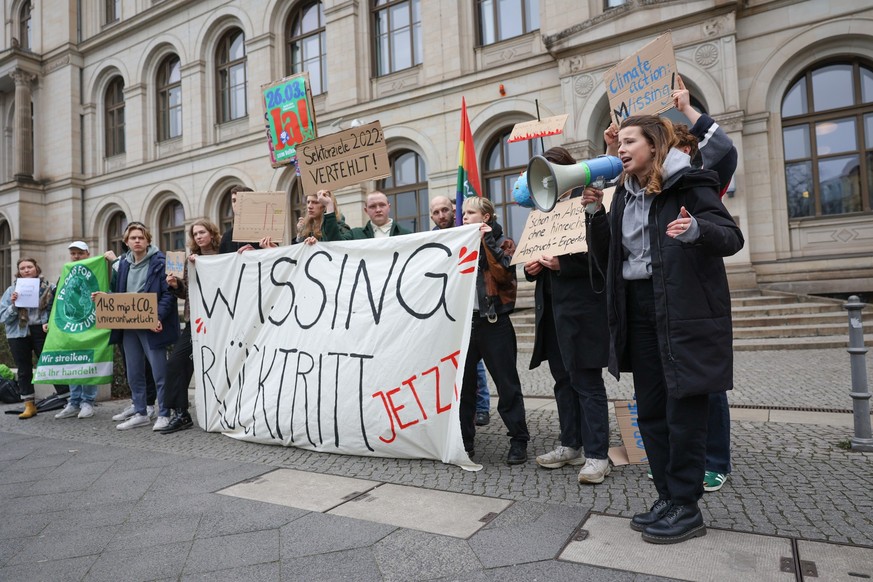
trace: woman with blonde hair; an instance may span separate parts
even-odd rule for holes
[[[351,239],[351,230],[344,221],[336,199],[332,192],[328,190],[320,190],[314,195],[310,194],[306,196],[307,213],[302,221],[296,242],[305,242],[310,245],[317,241],[322,241],[326,242]]]
[[[220,243],[218,227],[207,219],[201,218],[194,221],[188,228],[190,254],[184,268],[182,278],[168,273],[166,280],[171,292],[176,298],[185,300],[183,320],[186,324],[168,359],[165,398],[167,408],[174,411],[166,427],[157,430],[164,435],[193,427],[193,421],[189,413],[188,388],[194,372],[194,367],[192,358],[193,350],[191,335],[188,269],[188,263],[195,263],[197,256],[218,254]]]
[[[592,219],[589,248],[600,261],[607,261],[607,312],[611,338],[609,370],[618,379],[620,371],[632,371],[639,415],[638,421],[658,496],[649,511],[634,515],[629,526],[650,543],[671,544],[707,534],[698,502],[703,493],[709,394],[733,388],[732,330],[730,296],[723,258],[739,251],[745,243],[741,232],[720,200],[718,175],[713,171],[691,169],[690,156],[672,146],[674,138],[671,121],[654,116],[637,116],[624,119],[618,131],[618,154],[624,167],[607,217],[601,206],[602,191],[586,188],[582,204],[593,202],[601,207]]]
[[[21,257],[17,263],[17,279],[39,279],[38,294],[38,307],[19,307],[14,304],[19,298],[17,283],[13,283],[5,292],[0,300],[0,317],[5,325],[7,339],[13,358],[18,369],[18,379],[20,395],[25,404],[25,408],[18,418],[27,419],[37,415],[37,409],[34,401],[33,372],[33,354],[39,359],[46,337],[42,326],[48,322],[51,306],[53,289],[50,283],[41,276],[41,269],[36,260],[28,257]]]

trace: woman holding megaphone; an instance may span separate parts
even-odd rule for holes
[[[647,542],[669,544],[704,535],[706,530],[697,502],[702,497],[706,446],[708,394],[733,388],[732,326],[729,291],[723,258],[737,253],[744,244],[743,236],[719,197],[719,181],[714,171],[692,169],[688,155],[673,147],[674,134],[670,120],[653,116],[637,116],[624,119],[617,134],[618,154],[624,168],[607,217],[601,208],[593,217],[592,226],[608,222],[610,229],[592,228],[591,248],[600,261],[607,261],[607,309],[611,339],[609,370],[618,379],[620,371],[632,371],[639,414],[638,423],[659,497],[649,511],[635,515],[630,524]],[[582,201],[601,204],[602,192],[588,187]]]

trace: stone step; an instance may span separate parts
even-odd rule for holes
[[[837,306],[826,303],[819,303],[805,302],[777,305],[765,305],[745,307],[736,307],[732,308],[732,313],[734,318],[742,317],[769,316],[780,316],[800,313],[804,314],[815,313],[841,313],[845,316],[846,312]]]
[[[771,338],[787,338],[833,336],[842,336],[848,339],[848,324],[838,323],[830,323],[826,324],[794,325],[782,325],[755,327],[735,327],[733,331],[734,339]]]
[[[732,307],[764,305],[774,305],[796,303],[799,299],[794,296],[770,295],[763,295],[740,297],[736,297],[732,295],[731,300]]]
[[[817,313],[803,313],[778,316],[755,316],[733,317],[733,327],[763,327],[768,326],[791,325],[832,324],[844,324],[848,330],[848,317],[846,313],[827,312]],[[873,312],[862,312],[862,322],[873,329]]]
[[[734,351],[784,350],[793,349],[815,349],[848,348],[848,338],[844,336],[819,336],[817,337],[782,338],[750,339],[735,339],[733,343]],[[873,334],[864,334],[864,346],[873,346]]]

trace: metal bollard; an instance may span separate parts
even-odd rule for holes
[[[852,385],[852,390],[850,394],[853,400],[854,426],[854,436],[851,440],[851,449],[854,451],[873,452],[873,436],[871,432],[870,404],[871,394],[868,389],[865,356],[868,350],[864,345],[863,328],[861,311],[865,305],[858,296],[852,295],[843,306],[848,312],[849,328],[849,346],[847,350],[850,354]]]

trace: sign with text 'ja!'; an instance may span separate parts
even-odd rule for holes
[[[362,181],[386,177],[390,175],[390,169],[385,141],[380,122],[376,121],[371,123],[319,138],[299,146],[297,151],[298,163],[305,193],[313,194],[319,190],[331,190],[360,183]]]

